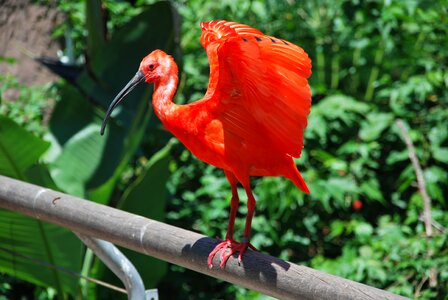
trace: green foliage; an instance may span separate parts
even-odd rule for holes
[[[7,74],[2,74],[0,77],[0,115],[8,116],[20,125],[30,131],[39,135],[42,135],[46,129],[46,124],[54,102],[57,98],[55,85],[51,84],[44,86],[37,86],[29,87],[18,82],[14,76]],[[9,60],[8,63],[16,63],[18,62]]]
[[[49,143],[46,142],[39,138],[34,136],[19,126],[7,117],[0,116],[0,134],[2,138],[0,140],[0,171],[3,175],[21,179],[24,180],[26,177],[25,173],[41,156],[49,147]],[[20,136],[20,139],[16,138]]]
[[[82,245],[73,233],[63,228],[8,211],[0,210],[0,221],[2,225],[0,232],[0,239],[2,242],[0,253],[0,272],[5,273],[40,286],[53,286],[62,296],[64,293],[77,294],[77,284],[73,277],[63,272],[48,267],[48,264],[71,270],[76,270],[80,268],[82,259]]]
[[[87,181],[93,176],[101,160],[105,144],[105,140],[98,133],[101,127],[96,124],[89,124],[84,128],[69,139],[65,144],[59,155],[50,165],[51,174],[54,179],[56,184],[62,189],[68,193],[80,197],[85,197],[85,189]]]
[[[448,223],[441,215],[447,208],[448,181],[446,176],[448,135],[446,128],[448,98],[447,49],[441,47],[448,31],[447,10],[442,1],[380,2],[336,1],[301,2],[255,1],[208,2],[198,1],[178,1],[178,8],[184,19],[181,45],[184,50],[184,74],[181,101],[201,98],[208,81],[208,64],[198,40],[200,29],[197,25],[200,21],[222,18],[255,26],[266,33],[289,40],[303,47],[313,60],[313,74],[310,80],[313,91],[313,104],[305,137],[305,149],[297,162],[311,191],[311,196],[304,196],[289,182],[281,178],[253,179],[257,205],[253,226],[252,242],[263,251],[295,262],[299,262],[401,294],[422,299],[442,299],[446,292],[446,272],[443,261],[446,256],[446,232],[436,231],[436,236],[428,242],[424,236],[421,222],[422,200],[415,186],[415,174],[408,157],[408,151],[394,122],[398,117],[407,121],[423,169],[429,193],[433,200],[432,218],[446,228]],[[171,178],[170,189],[175,195],[167,218],[179,226],[187,226],[211,236],[224,234],[227,223],[230,192],[222,173],[204,165],[183,152],[173,169],[178,169]],[[172,269],[183,283],[177,288],[189,291],[203,290],[203,286],[177,268]],[[228,286],[222,294],[213,291],[214,297],[249,298],[247,291]],[[236,223],[236,236],[242,231],[246,208],[242,204]],[[428,274],[432,267],[436,269],[437,285],[430,285]],[[358,200],[364,206],[356,211],[351,205]],[[363,254],[374,252],[368,260],[357,250],[364,246]],[[404,231],[399,237],[389,234],[389,230]],[[402,251],[413,248],[421,249],[411,255]],[[397,256],[392,261],[388,256],[391,248]],[[194,294],[179,297],[190,300]]]
[[[74,58],[82,56],[87,53],[90,54],[92,49],[88,49],[86,41],[89,35],[95,37],[92,42],[88,41],[90,47],[96,48],[101,41],[114,33],[128,23],[135,17],[142,13],[149,4],[153,4],[158,1],[137,1],[135,6],[126,1],[107,0],[101,1],[100,0],[88,1],[84,0],[80,1],[58,0],[58,10],[65,14],[66,21],[57,25],[53,33],[53,38],[63,38],[70,41],[71,46],[64,49],[64,54],[68,56],[72,54]],[[101,28],[104,32],[102,37],[100,31],[96,34],[92,34],[92,30],[98,32]],[[108,16],[106,19],[102,14],[106,11]],[[92,14],[93,18],[89,20],[88,13]],[[38,2],[48,3],[48,0],[41,0]],[[90,10],[86,13],[86,9]]]
[[[59,87],[60,99],[56,105],[45,136],[47,142],[35,136],[4,116],[0,116],[0,173],[27,181],[36,181],[36,183],[95,201],[125,208],[131,211],[157,219],[163,219],[167,194],[165,184],[168,175],[169,153],[170,145],[159,152],[160,141],[168,140],[168,134],[160,130],[157,122],[152,122],[153,131],[159,131],[157,143],[145,138],[151,114],[147,108],[150,95],[147,90],[141,88],[132,93],[113,117],[104,137],[100,137],[100,125],[106,108],[120,88],[137,70],[139,61],[151,48],[159,48],[171,53],[176,51],[176,15],[167,1],[141,9],[140,14],[133,18],[110,38],[104,37],[104,43],[99,51],[93,51],[88,63],[73,87],[63,82]],[[2,224],[9,224],[0,234],[6,246],[29,255],[23,258],[24,263],[14,265],[18,254],[2,255],[2,266],[1,271],[38,285],[55,287],[59,296],[86,297],[85,288],[79,289],[78,282],[56,270],[46,269],[37,273],[42,268],[35,260],[66,267],[71,271],[80,272],[83,249],[79,240],[65,230],[24,217],[5,211],[0,211]],[[134,253],[128,256],[136,263],[148,265],[150,269],[142,274],[147,286],[155,286],[164,275],[167,268],[166,262],[152,260]],[[90,271],[99,278],[110,278],[98,260]],[[141,193],[154,193],[145,206],[137,206],[136,200],[141,197]],[[101,16],[93,3],[88,9],[94,10],[89,20],[95,24]],[[148,157],[155,153],[154,158],[135,169],[129,168],[131,164],[140,165],[141,156]],[[89,257],[87,253],[84,264],[89,265]],[[161,24],[162,28],[156,28],[155,24]],[[59,242],[64,243],[58,250]],[[68,233],[73,241],[67,238]],[[130,56],[131,52],[138,56]],[[30,247],[33,251],[25,250]]]
[[[47,268],[43,269],[37,262],[54,265],[70,269],[80,268],[81,254],[81,244],[71,232],[60,227],[4,210],[0,210],[0,238],[1,242],[0,257],[0,272],[40,285],[56,287],[60,294],[67,292],[74,294],[76,290],[76,286],[71,277],[64,273]],[[0,115],[0,174],[26,181],[33,182],[34,175],[42,165],[38,165],[38,160],[49,147],[49,143],[33,135],[8,118]],[[59,241],[54,244],[50,241]],[[40,179],[36,183],[42,183]]]
[[[400,224],[389,216],[381,216],[378,221],[378,227],[374,228],[369,224],[357,218],[346,222],[332,223],[331,238],[336,238],[349,231],[353,239],[346,241],[342,248],[342,255],[335,259],[328,259],[319,254],[310,261],[312,266],[337,275],[374,286],[385,286],[392,292],[409,297],[417,295],[423,298],[435,298],[448,293],[447,286],[443,284],[448,281],[448,254],[447,249],[448,242],[446,234],[437,234],[433,239],[425,239],[423,226],[412,226]],[[422,290],[424,283],[439,281],[440,287],[438,291],[430,289]],[[446,216],[439,220],[446,224],[447,220]],[[441,212],[436,212],[436,217]]]

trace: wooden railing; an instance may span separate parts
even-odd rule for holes
[[[408,299],[382,290],[292,263],[256,251],[247,251],[244,257],[244,262],[240,265],[235,257],[230,258],[224,269],[219,269],[219,255],[215,256],[214,267],[210,269],[207,265],[208,253],[217,245],[217,240],[189,231],[106,206],[41,187],[2,176],[0,176],[0,207],[67,228],[80,234],[101,239],[189,269],[282,299]]]

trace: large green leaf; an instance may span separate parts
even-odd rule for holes
[[[145,109],[146,106],[144,102],[141,102],[141,107],[131,125],[129,130],[130,134],[125,137],[122,137],[123,128],[119,127],[114,124],[111,124],[112,130],[106,132],[106,139],[107,143],[105,148],[107,149],[104,154],[100,165],[93,179],[97,178],[101,179],[106,174],[110,175],[109,179],[98,187],[93,183],[104,182],[100,180],[92,180],[89,184],[95,187],[88,190],[89,199],[102,203],[106,203],[110,197],[115,187],[117,181],[121,178],[122,174],[135,154],[140,145],[148,123],[151,113]],[[123,154],[120,161],[119,159],[111,160],[119,165],[112,164],[109,160],[111,156],[115,153],[115,157],[120,154],[116,150],[123,148]]]
[[[72,233],[63,228],[37,220],[12,212],[0,209],[0,271],[21,279],[38,285],[55,287],[60,293],[64,291],[76,296],[77,290],[77,279],[61,271],[50,268],[49,264],[72,271],[79,272],[81,265],[82,244]]]
[[[102,47],[100,52],[89,59],[89,66],[80,76],[77,81],[77,87],[82,91],[81,93],[69,87],[65,88],[61,103],[57,105],[51,123],[51,130],[57,140],[63,147],[67,141],[92,124],[100,124],[104,113],[91,103],[91,101],[106,108],[115,95],[135,73],[143,56],[157,48],[162,49],[169,53],[178,53],[178,47],[175,41],[177,29],[175,11],[169,2],[161,2],[150,6],[124,26]],[[106,131],[104,150],[94,169],[94,173],[87,172],[89,176],[74,181],[74,187],[69,187],[70,180],[75,172],[70,168],[76,164],[65,165],[59,164],[57,175],[62,175],[62,179],[55,179],[67,183],[63,186],[66,191],[80,195],[87,189],[89,198],[103,203],[107,202],[123,172],[139,148],[148,124],[149,116],[150,89],[142,85],[128,95],[122,105],[116,109]]]
[[[126,190],[119,204],[119,208],[132,213],[142,215],[154,219],[162,221],[164,216],[165,205],[167,194],[166,182],[170,174],[168,166],[171,158],[170,151],[174,140],[172,139],[166,146],[153,155],[149,161],[146,164],[143,171],[135,181]],[[151,196],[146,199],[141,199],[149,195]]]
[[[45,224],[41,221],[32,219],[16,213],[0,209],[0,272],[4,272],[21,279],[41,285],[54,287],[61,293],[68,292],[75,296],[76,290],[76,280],[62,272],[48,268],[43,268],[37,261],[45,264],[49,264],[77,271],[80,265],[81,242],[74,237],[72,233],[55,225]],[[0,173],[9,176],[35,183],[44,184],[55,188],[44,165],[36,164],[50,144],[31,134],[4,116],[0,116]]]
[[[101,122],[101,118],[98,111],[94,107],[79,90],[67,84],[63,86],[60,92],[61,99],[56,105],[51,117],[50,124],[50,131],[58,143],[62,146],[75,134],[85,128],[88,124]]]
[[[8,118],[0,115],[0,174],[20,179],[24,179],[25,175],[24,172],[30,167],[37,162],[42,155],[49,147],[49,143],[44,141],[28,132],[24,129]]]
[[[102,121],[102,112],[94,106],[76,89],[66,84],[62,90],[61,100],[57,105],[50,121],[51,139],[53,139],[52,147],[50,152],[57,153],[51,157],[47,157],[50,162],[50,166],[53,175],[57,174],[63,178],[55,179],[62,183],[61,188],[68,192],[71,190],[77,191],[77,195],[83,195],[86,187],[91,186],[96,187],[106,182],[115,171],[124,152],[122,139],[125,139],[125,131],[114,124],[110,124],[112,130],[106,133],[106,137],[99,136],[99,127]],[[54,163],[55,159],[61,160],[61,152],[67,153],[71,153],[78,157],[78,161],[83,159],[78,154],[74,154],[72,150],[65,150],[69,140],[72,148],[83,147],[90,147],[92,151],[100,151],[101,156],[96,158],[96,164],[93,169],[89,165],[88,178],[78,179],[74,181],[75,187],[71,188],[66,186],[70,184],[69,178],[76,175],[70,167],[75,165],[69,163],[69,166],[63,166]],[[96,140],[100,144],[94,145],[95,141],[87,139],[82,140],[90,145],[83,146],[79,140],[73,147],[73,137],[86,130],[89,126],[93,126],[97,128],[96,132],[92,131],[90,138]],[[86,158],[90,163],[92,158]],[[57,173],[53,172],[56,167]],[[80,188],[81,181],[83,186]],[[102,149],[108,149],[104,152]]]
[[[51,165],[51,174],[53,179],[59,187],[68,193],[81,197],[85,197],[85,185],[95,172],[100,162],[105,142],[98,133],[101,127],[96,124],[91,124],[72,137],[65,145],[61,153]]]
[[[51,176],[47,165],[43,164],[38,164],[34,165],[26,171],[26,180],[34,184],[55,190],[60,190],[60,188],[56,185]]]
[[[177,15],[169,2],[159,2],[150,6],[120,29],[96,56],[92,57],[90,61],[90,68],[81,74],[77,82],[83,91],[102,106],[107,107],[113,98],[137,71],[142,58],[155,49],[161,49],[177,58],[179,51],[176,42],[177,29],[176,22]],[[143,85],[134,89],[120,106],[114,116],[122,126],[128,127],[141,100],[149,104],[150,98],[144,93],[149,89]]]

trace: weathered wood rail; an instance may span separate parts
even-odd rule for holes
[[[2,176],[0,176],[0,207],[27,215],[31,217],[62,226],[79,233],[109,241],[113,243],[186,268],[282,299],[398,299],[408,299],[382,290],[302,266],[254,251],[247,251],[243,263],[239,265],[236,257],[229,258],[225,269],[219,269],[218,255],[216,255],[213,269],[207,267],[207,256],[217,243],[217,240],[189,231],[106,206],[41,187]]]

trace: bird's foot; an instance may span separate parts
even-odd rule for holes
[[[216,254],[221,250],[220,257],[221,262],[220,263],[220,267],[221,269],[225,267],[226,263],[231,256],[237,252],[239,252],[238,258],[238,262],[241,263],[243,258],[244,253],[246,252],[247,248],[251,248],[253,250],[258,251],[245,237],[242,242],[237,242],[232,239],[227,239],[219,243],[209,255],[208,260],[208,264],[209,268],[213,268],[213,259]]]

